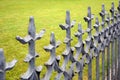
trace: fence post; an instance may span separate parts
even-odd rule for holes
[[[41,39],[41,38],[44,34],[45,30],[43,30],[38,34],[36,36],[35,29],[34,18],[32,17],[30,17],[28,31],[28,36],[27,36],[24,38],[22,38],[18,36],[16,38],[19,42],[23,44],[27,44],[28,42],[29,46],[29,53],[24,60],[25,62],[29,62],[29,67],[26,73],[25,73],[21,76],[21,80],[27,80],[25,79],[34,80],[39,80],[39,74],[42,68],[42,66],[40,66],[36,68],[35,65],[35,57],[38,57],[38,54],[36,54],[35,49],[35,41],[39,39]]]
[[[56,51],[56,48],[60,45],[60,41],[56,42],[55,39],[54,33],[53,32],[51,33],[50,44],[49,45],[44,47],[45,51],[49,51],[51,55],[49,60],[47,60],[49,61],[45,63],[46,68],[47,66],[47,71],[45,75],[44,80],[50,80],[50,77],[52,73],[52,71],[56,69],[59,73],[60,70],[58,69],[59,67],[57,62],[56,53],[55,55]]]
[[[119,0],[119,4],[117,8],[118,9],[118,13],[119,17],[118,18],[119,21],[118,26],[118,69],[117,80],[120,80],[120,2]]]
[[[100,70],[99,72],[99,55],[100,51],[101,47],[100,49],[101,43],[100,39],[99,26],[100,26],[99,22],[98,17],[96,17],[96,21],[94,27],[96,31],[96,32],[94,36],[94,44],[95,48],[94,51],[94,55],[96,58],[96,80],[99,80],[99,76],[100,78],[99,74]]]
[[[5,62],[5,59],[3,49],[0,48],[0,80],[5,80],[5,74],[7,70],[11,70],[15,65],[17,61],[17,60],[14,59],[14,60],[8,63]]]
[[[84,62],[82,61],[85,59],[82,59],[84,57],[82,56],[81,60],[79,62],[79,58],[78,60],[80,54],[82,51],[83,47],[82,36],[84,34],[84,30],[83,32],[82,29],[81,24],[78,24],[78,32],[75,33],[75,37],[78,37],[78,42],[75,46],[76,50],[76,54],[75,54],[74,58],[76,62],[76,66],[77,70],[76,71],[78,74],[78,80],[83,80],[83,68],[84,66],[83,67]],[[81,54],[83,55],[85,54]]]
[[[64,57],[64,61],[61,67],[62,71],[63,72],[59,73],[58,74],[56,77],[57,80],[60,80],[62,74],[64,74],[64,76],[65,80],[71,80],[70,76],[68,76],[67,72],[64,70],[66,70],[66,66],[68,62],[69,61],[71,56],[72,56],[73,52],[72,54],[71,42],[72,38],[71,37],[71,28],[75,25],[75,21],[72,21],[71,23],[70,18],[70,12],[68,11],[66,11],[66,22],[65,20],[66,24],[64,25],[60,24],[59,26],[60,26],[62,30],[66,30],[66,37],[64,41],[64,42],[66,45],[66,49],[63,53],[62,56]]]
[[[106,36],[107,32],[106,34],[107,30],[105,30],[104,33],[105,37],[104,35],[105,39],[104,37],[105,41],[104,43],[107,48],[107,80],[110,80],[110,44],[107,45],[107,37]],[[108,24],[110,20],[108,18]],[[109,17],[109,14],[108,15]]]
[[[115,46],[114,33],[115,26],[114,25],[114,3],[112,1],[112,6],[110,10],[111,14],[111,18],[112,26],[111,24],[112,29],[111,27],[111,34],[112,32],[111,37],[112,35],[111,40],[111,54],[112,52],[111,57],[111,80],[114,80],[114,76],[115,72],[114,73],[115,65],[115,61],[114,63],[115,59]]]
[[[88,36],[88,38],[86,40],[86,50],[85,50],[87,54],[86,55],[87,60],[88,59],[87,63],[88,65],[88,80],[92,80],[92,51],[91,47],[92,43],[92,36],[91,32],[92,28],[90,27],[92,27],[92,23],[93,15],[91,13],[91,7],[88,7],[88,12],[87,17],[84,17],[85,22],[87,22],[88,26],[87,30]],[[90,53],[89,54],[89,52],[90,52]]]
[[[118,22],[119,24],[118,16],[118,12],[116,12],[115,15],[115,80],[117,80],[117,73],[118,71],[117,68],[118,70],[117,66],[118,58],[117,60],[118,56],[117,58],[118,54]]]
[[[104,42],[103,32],[101,32],[101,38],[102,46],[101,44],[102,57],[102,80],[105,80],[105,52],[104,45],[103,40]],[[103,31],[104,31],[105,23],[105,16],[106,12],[105,11],[105,7],[103,3],[102,8],[102,9],[100,13],[99,13],[102,19],[102,24],[101,22],[102,30]]]

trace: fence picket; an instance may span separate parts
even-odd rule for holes
[[[78,31],[74,34],[78,39],[77,45],[76,43],[74,47],[71,47],[71,41],[73,40],[71,37],[71,28],[75,25],[75,21],[71,21],[70,16],[70,11],[66,11],[66,15],[65,24],[61,24],[59,25],[61,29],[66,31],[66,37],[64,41],[66,45],[65,51],[62,54],[63,58],[62,65],[59,65],[60,59],[61,61],[59,54],[57,57],[56,54],[56,48],[60,46],[60,41],[56,42],[54,32],[51,33],[50,39],[50,43],[49,45],[44,47],[44,51],[50,52],[50,57],[46,63],[45,64],[45,65],[47,69],[43,78],[39,77],[41,76],[42,66],[35,67],[35,60],[38,55],[35,51],[35,41],[42,38],[45,32],[44,28],[39,34],[36,34],[35,24],[34,22],[34,18],[31,16],[29,21],[28,34],[26,37],[22,38],[18,36],[16,38],[19,42],[23,44],[27,44],[28,42],[28,49],[29,53],[24,60],[24,61],[29,63],[29,66],[27,72],[22,75],[20,79],[23,80],[50,80],[51,78],[52,72],[56,71],[57,72],[55,77],[54,80],[61,80],[62,78],[65,80],[73,80],[75,75],[77,74],[78,76],[78,80],[84,80],[83,77],[83,71],[86,64],[88,68],[88,77],[87,75],[88,80],[93,80],[94,75],[91,74],[93,74],[92,69],[92,62],[95,57],[96,63],[96,76],[95,74],[96,80],[100,80],[101,75],[100,74],[100,68],[102,68],[102,80],[120,80],[120,0],[117,8],[117,12],[115,9],[114,4],[112,1],[112,6],[110,10],[111,16],[110,18],[109,12],[106,17],[105,5],[103,3],[101,12],[99,13],[102,20],[101,24],[97,16],[95,20],[95,25],[93,26],[95,30],[96,31],[94,35],[92,35],[92,29],[93,31],[92,25],[92,21],[94,17],[92,13],[91,12],[91,7],[88,7],[87,17],[84,17],[84,19],[87,24],[87,29],[86,31],[82,30],[82,27],[80,23],[78,25]],[[5,80],[5,74],[6,70],[9,70],[13,68],[17,61],[18,60],[13,60],[13,61],[9,63],[5,63],[4,52],[3,54],[3,49],[0,48],[0,80]],[[84,42],[82,38],[82,37],[85,32],[88,34],[87,39],[86,38]],[[100,67],[100,56],[102,53],[102,67]],[[105,70],[105,63],[107,66],[107,70]],[[102,27],[102,29],[101,30],[98,28]],[[74,48],[75,46],[75,50],[74,52]],[[106,52],[107,49],[107,54]],[[70,64],[68,63],[71,62]]]

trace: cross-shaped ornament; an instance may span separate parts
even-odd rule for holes
[[[35,57],[38,57],[38,55],[35,51],[35,41],[39,39],[41,39],[45,32],[44,28],[42,31],[41,30],[39,34],[36,34],[35,26],[34,22],[34,18],[31,16],[29,21],[28,34],[26,37],[22,38],[18,36],[16,38],[19,42],[23,44],[27,44],[28,42],[29,50],[29,54],[27,54],[26,58],[24,60],[25,62],[29,62],[29,67],[26,73],[25,73],[21,76],[21,80],[27,80],[25,79],[30,80],[39,80],[39,74],[42,68],[42,66],[40,66],[36,68],[35,65]]]

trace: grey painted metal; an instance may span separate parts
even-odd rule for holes
[[[44,34],[45,30],[43,30],[38,34],[34,33],[36,32],[35,28],[34,19],[31,15],[29,22],[28,32],[28,36],[27,36],[24,38],[22,38],[18,36],[16,38],[19,42],[23,44],[27,44],[28,42],[29,50],[29,54],[27,54],[26,58],[24,60],[25,62],[29,62],[29,67],[26,73],[25,73],[21,76],[21,80],[39,80],[39,75],[42,68],[42,66],[40,66],[36,68],[35,65],[35,57],[38,57],[38,55],[35,51],[35,41],[39,39],[41,39]]]
[[[102,29],[101,36],[100,39],[101,37],[101,42],[104,42],[104,33],[103,33],[105,25],[105,16],[106,12],[105,9],[105,5],[103,3],[102,8],[102,9],[100,13],[99,13],[102,19],[102,24],[101,22]],[[104,46],[105,48],[104,43],[101,44],[102,58],[102,80],[105,80],[105,52],[104,48]]]
[[[96,58],[96,80],[99,80],[99,73],[100,75],[99,71],[100,73],[99,68],[99,54]]]
[[[110,80],[110,44],[107,48],[107,80]]]
[[[118,69],[117,80],[120,80],[120,23],[118,25]],[[120,15],[120,2],[119,0],[119,4],[117,8],[118,10],[118,15]],[[120,16],[118,19],[119,21],[120,22]]]
[[[91,46],[93,45],[92,40],[92,33],[91,35],[92,25],[93,15],[91,13],[91,7],[88,7],[88,12],[87,17],[84,17],[84,20],[87,22],[88,26],[87,30],[86,30],[88,34],[88,36],[86,40],[86,51],[85,49],[86,53],[86,56],[88,60],[87,65],[88,63],[88,80],[92,80],[92,56],[93,58],[92,53],[93,51]]]
[[[45,63],[46,68],[47,66],[47,71],[43,80],[50,80],[50,76],[51,76],[53,70],[55,70],[59,72],[61,71],[57,68],[59,68],[57,61],[56,53],[56,49],[60,44],[61,42],[60,41],[56,42],[55,37],[53,32],[52,31],[50,41],[50,45],[44,47],[45,51],[49,51],[51,55],[49,60]]]
[[[117,53],[118,49],[117,46],[118,42],[116,38],[115,41],[115,49],[114,47],[115,51],[115,80],[117,80],[117,58],[118,54],[117,56],[118,51]]]
[[[111,41],[110,37],[111,38],[110,34],[111,36],[111,31],[110,30],[111,30],[110,26],[111,28],[110,21],[110,17],[108,13],[106,21],[107,23],[108,29],[109,29],[108,31],[109,35],[108,33],[108,38],[105,43],[108,43],[106,44],[107,50],[107,80],[111,79],[110,78],[110,39]]]
[[[99,28],[100,24],[97,16],[96,21],[94,27],[96,31],[95,35],[94,36],[94,44],[95,48],[94,51],[94,55],[96,58],[96,80],[99,80],[100,79],[100,75],[98,74],[100,74],[99,67],[99,56],[101,48],[101,44],[100,35]]]
[[[118,56],[117,58],[118,54],[118,25],[119,21],[118,18],[119,14],[118,16],[118,11],[116,11],[115,16],[115,80],[117,80],[117,70],[118,72],[117,68],[118,70],[117,64],[118,66],[117,62],[118,64]]]
[[[44,47],[44,50],[48,52],[50,52],[50,57],[46,63],[45,64],[47,70],[42,80],[50,80],[53,71],[57,72],[57,74],[54,80],[62,80],[60,79],[68,80],[72,80],[76,73],[78,74],[78,80],[83,80],[83,74],[84,66],[87,65],[88,67],[88,80],[92,80],[92,63],[94,56],[96,59],[96,80],[100,80],[100,76],[99,57],[101,53],[99,52],[102,52],[102,80],[105,80],[105,73],[108,75],[106,76],[107,80],[110,80],[110,75],[112,80],[117,79],[115,80],[120,80],[120,48],[120,3],[119,1],[118,11],[115,13],[114,3],[112,3],[112,6],[110,10],[111,14],[111,19],[109,13],[106,18],[106,15],[105,7],[106,6],[102,5],[102,9],[100,13],[99,13],[102,19],[101,25],[99,22],[98,18],[96,18],[94,28],[96,31],[94,35],[92,35],[92,24],[93,16],[91,13],[91,9],[89,6],[88,9],[87,17],[84,17],[85,22],[87,22],[87,27],[88,27],[86,31],[88,35],[87,40],[86,38],[85,43],[82,38],[82,37],[85,31],[82,30],[81,24],[78,24],[78,30],[75,34],[75,38],[76,36],[78,39],[78,41],[76,45],[74,46],[76,51],[74,55],[73,51],[74,53],[74,49],[71,45],[72,38],[71,37],[71,28],[74,26],[75,22],[75,21],[70,22],[70,12],[68,11],[66,11],[66,18],[65,25],[61,24],[59,25],[62,30],[66,30],[66,37],[64,41],[64,42],[66,45],[65,51],[62,54],[63,58],[63,62],[62,65],[59,65],[60,59],[60,55],[56,56],[56,48],[60,45],[60,41],[56,42],[54,33],[52,31],[50,38],[50,43],[49,45]],[[24,38],[22,38],[18,36],[16,38],[19,42],[23,44],[27,44],[28,42],[29,49],[29,53],[25,59],[24,61],[29,63],[29,67],[26,73],[25,73],[21,76],[21,80],[41,80],[40,73],[42,69],[42,66],[35,67],[35,59],[38,55],[35,51],[35,41],[39,39],[41,39],[45,32],[45,30],[42,30],[39,34],[35,34],[36,31],[35,30],[34,18],[32,17],[30,17],[29,25],[28,30],[28,36],[27,36]],[[5,63],[3,52],[2,48],[1,50],[0,48],[0,69],[1,67],[0,74],[0,80],[5,80],[5,71],[10,69],[15,65],[16,61],[15,59],[13,62],[6,64]],[[107,72],[106,72],[105,67],[105,51],[107,47],[107,57],[106,55],[107,61]],[[102,30],[100,31],[99,32],[99,27],[102,26]],[[110,60],[112,63],[111,67],[110,65]],[[6,67],[4,67],[8,65],[11,64],[10,66]],[[116,50],[116,44],[118,48]],[[69,68],[67,70],[67,68],[69,64]],[[110,57],[110,52],[111,54],[111,60]],[[110,69],[111,69],[111,73],[110,74]],[[104,24],[108,23],[107,24],[107,25]],[[64,78],[62,77],[63,75],[64,77]],[[118,52],[115,51],[117,51],[118,49]],[[68,63],[71,62],[70,64]],[[117,44],[118,42],[118,46]],[[110,46],[111,44],[111,48]]]
[[[66,22],[65,20],[66,24],[64,25],[60,24],[59,26],[60,26],[62,30],[66,30],[66,37],[64,41],[64,42],[66,45],[66,49],[63,53],[62,56],[64,57],[64,61],[61,67],[62,72],[60,73],[58,73],[58,75],[56,77],[57,80],[60,80],[62,75],[63,73],[64,75],[65,80],[71,80],[72,74],[70,73],[66,73],[68,72],[64,70],[66,70],[66,66],[70,59],[73,53],[72,54],[73,50],[71,47],[71,39],[72,41],[71,34],[71,28],[75,25],[75,21],[72,21],[71,23],[70,18],[70,12],[68,11],[66,11]],[[71,74],[71,76],[68,76],[68,74]]]
[[[119,29],[118,40],[118,71],[117,80],[120,80],[120,28]],[[120,26],[120,25],[119,23],[119,28]]]
[[[6,71],[11,70],[15,65],[17,61],[15,58],[13,61],[6,63],[5,60],[4,53],[2,48],[0,48],[0,80],[5,80],[5,75]]]
[[[115,47],[114,42],[115,44],[114,35],[115,35],[114,28],[115,30],[114,21],[114,15],[115,11],[114,7],[114,3],[112,1],[112,6],[110,10],[111,14],[111,21],[112,23],[111,27],[112,27],[111,31],[112,35],[111,40],[111,64],[112,62],[111,67],[111,80],[114,80],[114,75],[115,63],[114,65],[115,61],[114,63],[115,59],[115,48],[114,50]]]
[[[75,33],[75,37],[79,38],[78,39],[78,43],[75,45],[76,53],[74,57],[76,64],[76,68],[77,68],[76,72],[78,73],[78,80],[83,80],[83,73],[84,63],[84,59],[83,56],[79,62],[79,57],[81,53],[83,54],[81,55],[85,55],[82,53],[82,51],[84,47],[83,46],[84,44],[82,40],[82,36],[84,33],[84,31],[82,29],[81,24],[78,24],[78,32]]]

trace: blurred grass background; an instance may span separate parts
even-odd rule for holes
[[[91,5],[92,13],[96,16],[94,17],[98,16],[101,22],[101,19],[98,13],[101,11],[101,6],[104,2],[107,13],[111,7],[111,2],[114,2],[116,8],[118,5],[118,0],[0,0],[0,48],[3,48],[4,50],[4,54],[8,62],[15,58],[18,59],[18,62],[14,68],[6,73],[6,80],[19,80],[20,75],[26,71],[28,67],[28,64],[23,62],[24,57],[25,57],[28,52],[28,45],[24,45],[20,44],[17,40],[16,42],[15,38],[18,34],[19,35],[23,37],[27,35],[27,31],[28,27],[29,19],[30,16],[34,16],[35,20],[36,30],[37,34],[41,29],[46,29],[46,32],[44,36],[41,40],[37,41],[36,42],[36,52],[40,54],[40,57],[36,59],[36,65],[44,65],[44,64],[49,58],[49,53],[45,52],[43,48],[45,46],[49,44],[50,37],[50,33],[53,32],[55,33],[56,40],[59,40],[63,42],[63,41],[65,37],[65,31],[61,30],[59,26],[60,23],[64,23],[65,21],[66,10],[70,10],[71,16],[71,20],[76,20],[77,23],[71,31],[72,35],[70,35],[74,38],[72,42],[72,46],[74,46],[77,42],[77,38],[74,37],[74,34],[77,30],[77,26],[79,21],[82,25],[82,28],[85,30],[87,28],[87,24],[84,22],[83,17],[85,17],[87,14],[87,7]],[[58,49],[56,51],[56,55],[61,55],[65,48],[65,44],[62,43]],[[87,80],[87,73],[85,69],[84,72],[84,80]],[[42,76],[46,72],[46,68],[44,67],[42,71]],[[93,77],[95,77],[95,67],[94,65],[93,72]],[[85,34],[84,38],[85,39],[86,38],[86,34]],[[93,66],[95,63],[96,62],[93,62]],[[73,79],[76,80],[77,80],[77,78]],[[56,75],[51,75],[54,76]]]

